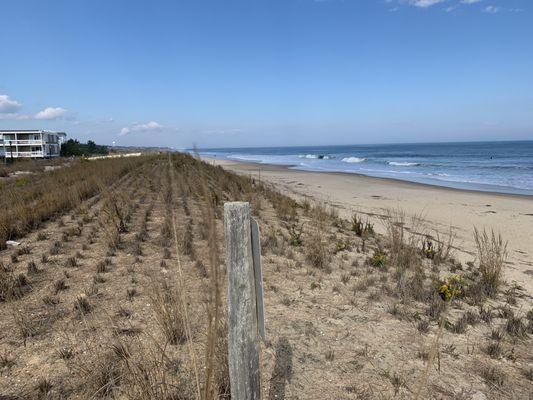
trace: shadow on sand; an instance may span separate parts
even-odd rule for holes
[[[275,364],[270,383],[269,396],[269,400],[281,400],[285,399],[286,384],[290,382],[292,375],[292,361],[293,353],[292,348],[287,338],[281,337],[276,345]]]

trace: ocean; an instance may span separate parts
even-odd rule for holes
[[[363,145],[285,147],[205,149],[200,151],[200,155],[259,163],[281,165],[300,170],[354,173],[376,177],[390,178],[434,185],[463,189],[518,194],[533,195],[533,141],[509,141],[507,142],[478,142]]]

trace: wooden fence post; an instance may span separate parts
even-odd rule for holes
[[[259,360],[259,348],[255,284],[251,234],[250,204],[243,202],[230,202],[224,204],[224,224],[226,243],[226,261],[228,276],[228,305],[229,309],[228,336],[228,356],[231,391],[231,399],[236,400],[261,400]]]

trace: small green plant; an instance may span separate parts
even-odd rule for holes
[[[385,254],[378,252],[376,252],[373,256],[368,259],[369,264],[374,267],[379,268],[383,268],[386,266],[387,260]]]
[[[301,241],[302,232],[303,230],[301,226],[298,227],[297,225],[291,225],[288,230],[289,230],[289,237],[290,235],[289,242],[291,246],[293,246],[297,247],[302,245],[302,239]]]

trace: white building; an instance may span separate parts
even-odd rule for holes
[[[56,132],[40,130],[0,130],[0,157],[13,158],[46,158],[59,156],[61,145],[65,141],[66,133],[62,132]]]

